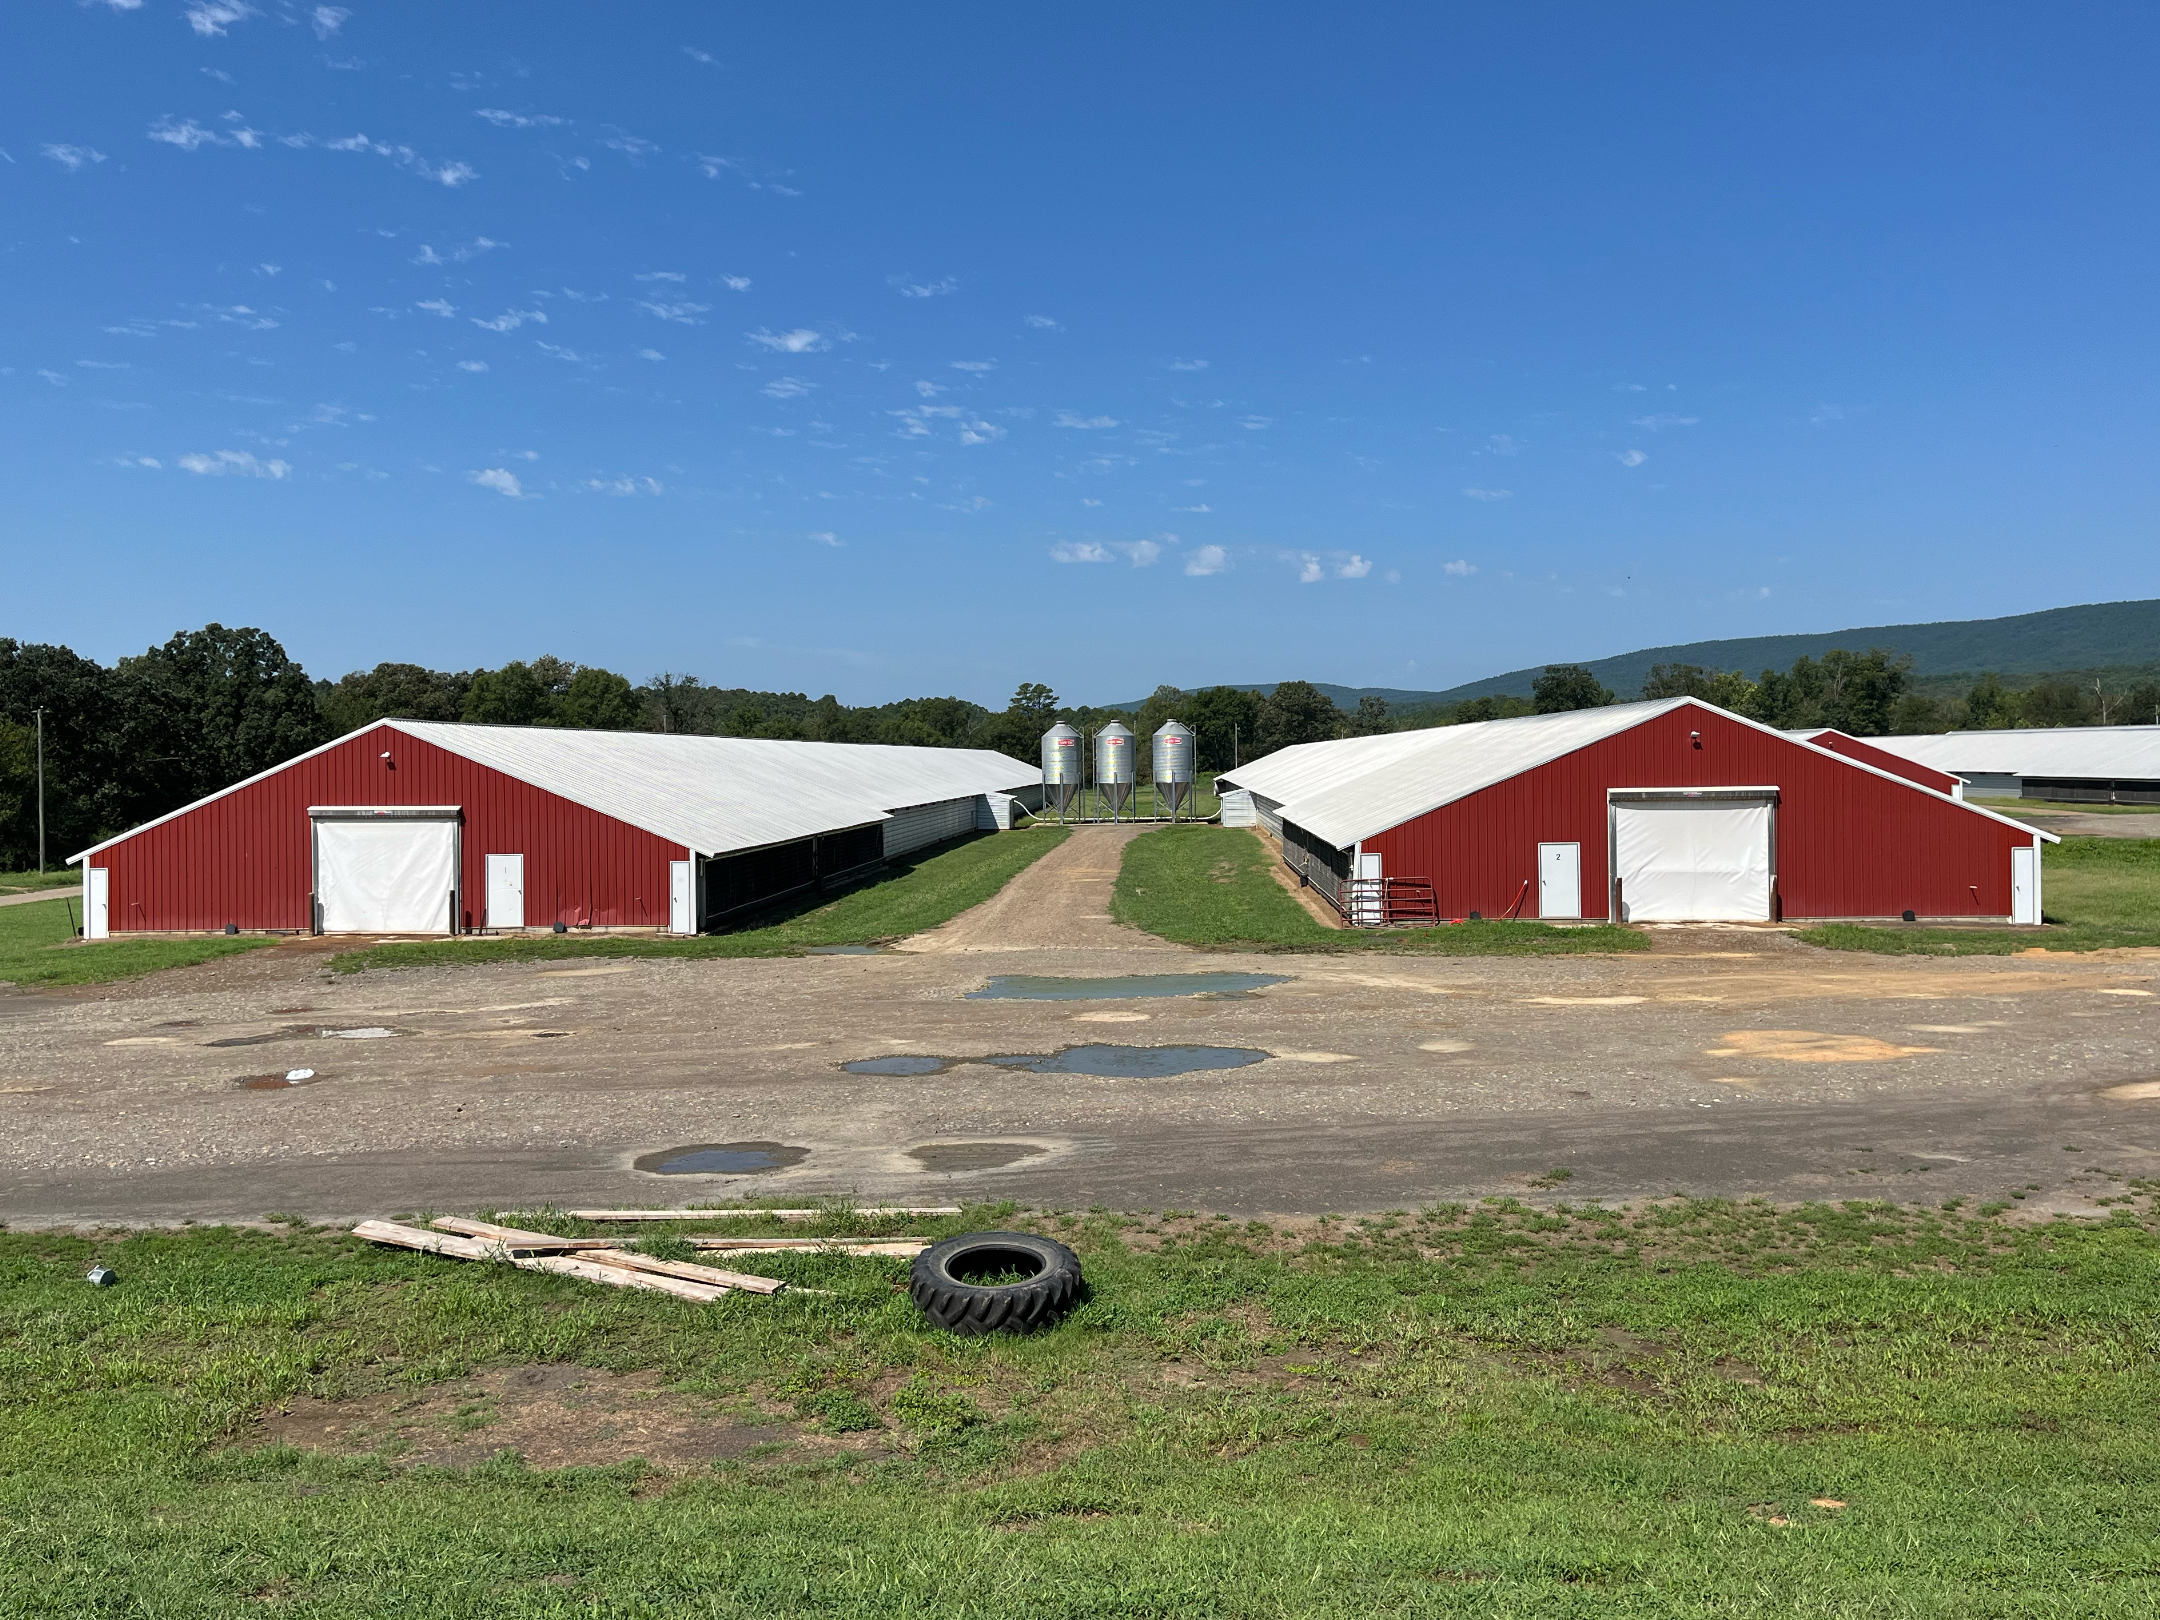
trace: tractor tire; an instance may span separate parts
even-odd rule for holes
[[[913,1261],[909,1294],[932,1323],[959,1335],[972,1336],[998,1331],[1025,1333],[1054,1324],[1075,1304],[1083,1284],[1079,1256],[1058,1241],[1025,1233],[988,1232],[963,1235],[936,1243]],[[984,1283],[975,1279],[1016,1271],[1024,1274],[1018,1282]]]

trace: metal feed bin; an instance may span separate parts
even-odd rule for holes
[[[1190,728],[1172,719],[1158,729],[1152,740],[1152,776],[1158,816],[1166,812],[1174,819],[1191,812],[1195,767],[1194,734]]]
[[[1095,780],[1111,819],[1115,820],[1132,800],[1136,778],[1136,735],[1123,724],[1113,722],[1098,732],[1095,741]]]
[[[1046,810],[1054,809],[1061,822],[1080,793],[1085,773],[1085,752],[1080,733],[1070,726],[1060,723],[1045,732],[1041,740],[1041,766]]]

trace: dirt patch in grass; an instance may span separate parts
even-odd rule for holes
[[[387,1391],[345,1402],[295,1397],[261,1419],[244,1444],[289,1446],[344,1455],[382,1455],[404,1464],[468,1468],[508,1450],[536,1469],[615,1465],[635,1458],[670,1471],[752,1456],[762,1448],[794,1443],[798,1430],[784,1422],[754,1423],[706,1398],[661,1387],[656,1371],[617,1375],[578,1366],[544,1364],[494,1371],[417,1391]]]

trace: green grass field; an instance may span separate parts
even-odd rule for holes
[[[2137,1617],[2160,1609],[2160,1244],[2145,1189],[2122,1183],[2112,1221],[2014,1225],[1985,1210],[1685,1202],[1534,1210],[1508,1200],[1294,1230],[1176,1214],[1044,1218],[1084,1255],[1091,1295],[1064,1325],[1030,1339],[954,1340],[926,1328],[901,1290],[904,1262],[807,1257],[757,1267],[830,1292],[696,1304],[367,1246],[320,1229],[0,1237],[0,1613],[29,1616],[1030,1616],[1929,1617]],[[533,1365],[658,1373],[652,1400],[762,1440],[729,1460],[655,1471],[593,1419],[571,1436],[594,1460],[547,1470],[492,1444],[516,1419],[470,1375]],[[416,1437],[305,1448],[264,1442],[257,1421],[303,1396],[376,1413],[443,1391]],[[472,1443],[464,1464],[418,1462],[434,1439]],[[934,1228],[1012,1223],[1009,1211],[978,1209]],[[94,1259],[122,1277],[105,1291],[79,1280]]]
[[[2042,899],[2048,930],[1909,928],[1839,924],[1798,931],[1798,938],[1826,948],[1894,954],[2003,955],[2040,946],[2051,950],[2086,951],[2122,946],[2160,946],[2160,840],[2067,836],[2060,844],[2046,847],[2042,856]]]
[[[18,894],[48,889],[81,888],[82,879],[80,870],[61,868],[40,873],[34,871],[14,872],[0,872],[0,895]]]
[[[1267,845],[1250,830],[1202,826],[1145,833],[1128,844],[1111,909],[1119,921],[1176,942],[1193,946],[1310,952],[1370,950],[1458,955],[1598,953],[1647,949],[1648,939],[1638,931],[1599,925],[1560,929],[1540,922],[1491,921],[1433,928],[1389,930],[1335,930],[1321,925],[1283,889],[1271,870],[1277,861]]]
[[[2020,811],[2067,812],[2109,815],[2160,815],[2160,805],[2128,805],[2066,801],[2051,801],[1998,797],[1971,797],[1967,801],[1997,810],[2015,817]]]
[[[54,986],[110,982],[176,967],[188,966],[275,943],[263,937],[167,938],[76,943],[74,936],[80,910],[63,899],[0,907],[0,982]]]
[[[892,863],[892,875],[835,899],[731,933],[676,940],[649,936],[543,935],[389,944],[337,955],[331,965],[338,971],[486,962],[544,960],[571,957],[625,957],[726,958],[789,955],[817,946],[868,944],[904,937],[939,925],[993,896],[1018,873],[1070,835],[1053,825],[979,836]]]

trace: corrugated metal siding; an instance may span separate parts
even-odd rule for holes
[[[590,923],[601,926],[665,926],[668,908],[668,862],[689,858],[683,848],[388,727],[379,726],[90,856],[86,864],[110,871],[112,931],[310,927],[310,805],[459,805],[463,811],[461,867],[466,911],[475,914],[484,906],[484,855],[522,853],[526,856],[526,918],[529,926]],[[391,751],[395,770],[378,757]]]
[[[969,797],[894,809],[884,827],[884,852],[888,858],[964,835],[975,828],[977,798]]]
[[[1390,877],[1430,877],[1443,915],[1535,916],[1538,843],[1580,842],[1584,915],[1603,919],[1608,909],[1607,789],[1776,785],[1779,789],[1776,864],[1784,917],[1895,917],[1908,907],[1924,917],[2009,916],[2010,849],[2032,844],[2033,834],[1843,763],[1771,734],[1696,707],[1661,716],[1362,841],[1363,850],[1380,852]],[[1701,749],[1689,742],[1693,729],[1702,732]]]
[[[1835,730],[1800,734],[1815,745],[1888,771],[1939,792],[1950,793],[1959,786],[1959,778]]]

